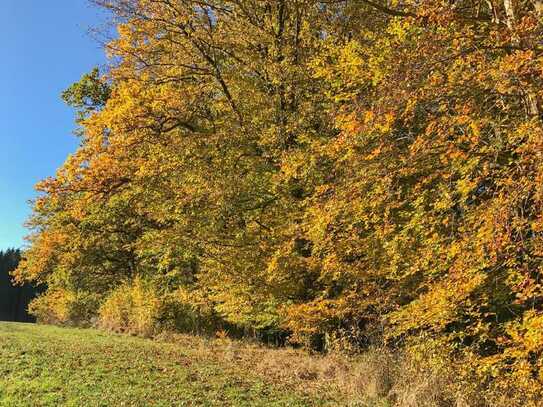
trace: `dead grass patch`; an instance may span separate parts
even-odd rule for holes
[[[330,405],[400,407],[488,407],[492,405],[477,399],[476,394],[466,387],[458,388],[449,372],[437,369],[432,371],[404,355],[393,354],[386,350],[376,348],[354,356],[337,353],[325,355],[311,354],[303,350],[288,348],[266,348],[259,344],[225,338],[215,339],[193,337],[189,335],[163,334],[156,339],[175,343],[193,349],[197,356],[238,370],[249,371],[258,375],[267,383],[311,396],[325,397]]]

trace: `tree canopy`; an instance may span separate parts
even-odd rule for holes
[[[287,337],[293,342],[326,349],[341,345],[360,347],[379,341],[416,350],[431,349],[457,362],[460,376],[476,375],[482,382],[514,386],[536,401],[543,381],[543,297],[541,275],[543,245],[542,20],[539,2],[501,1],[237,0],[94,0],[114,14],[119,35],[106,46],[111,62],[106,72],[93,71],[64,93],[64,99],[78,110],[81,145],[52,178],[41,181],[31,220],[30,245],[16,274],[18,280],[46,283],[49,290],[32,305],[36,315],[52,321],[86,323],[97,320],[122,329],[228,327],[244,332]]]

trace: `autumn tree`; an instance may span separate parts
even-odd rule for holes
[[[463,1],[388,2],[361,0],[321,1],[303,0],[283,1],[95,0],[113,14],[119,33],[106,47],[111,59],[106,75],[94,70],[64,93],[64,99],[77,109],[81,145],[52,178],[42,182],[31,222],[30,247],[17,273],[18,279],[47,282],[50,290],[35,303],[35,312],[59,322],[99,320],[107,315],[110,321],[130,321],[127,303],[141,305],[157,329],[174,321],[211,321],[249,334],[289,336],[290,340],[323,349],[347,345],[358,348],[377,342],[438,353],[453,360],[460,376],[476,375],[478,381],[510,389],[512,383],[535,401],[541,389],[542,309],[540,277],[542,220],[541,213],[541,11],[539,3]]]

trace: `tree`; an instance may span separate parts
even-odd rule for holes
[[[20,250],[9,249],[5,251],[0,251],[0,320],[7,321],[28,322],[33,320],[27,311],[27,307],[30,301],[36,294],[36,288],[29,286],[18,287],[13,285],[10,273],[16,269],[20,259]]]
[[[541,18],[538,5],[513,2],[377,2],[362,0],[327,1],[219,1],[96,0],[118,19],[119,36],[107,46],[113,60],[104,79],[94,70],[63,95],[80,113],[81,145],[53,177],[37,185],[43,194],[35,203],[29,249],[15,276],[20,280],[47,282],[49,292],[36,303],[37,312],[61,322],[82,322],[115,314],[120,322],[132,318],[127,310],[141,297],[153,298],[144,308],[159,327],[192,312],[241,331],[290,337],[291,341],[325,349],[347,341],[358,347],[377,341],[414,350],[424,347],[454,361],[460,375],[477,375],[479,382],[522,389],[523,396],[538,400],[543,340],[539,333],[542,309],[540,280],[541,212]],[[494,380],[497,371],[506,379]]]

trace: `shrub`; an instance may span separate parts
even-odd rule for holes
[[[96,294],[85,292],[74,291],[57,288],[56,289],[45,292],[32,301],[29,306],[29,313],[35,316],[38,323],[62,325],[69,325],[88,326],[92,324],[99,305],[99,298]]]
[[[155,283],[137,276],[133,281],[126,282],[111,292],[99,308],[98,326],[112,331],[145,336],[151,336],[164,331],[170,331],[192,333],[212,333],[218,328],[222,328],[222,320],[210,311],[199,308],[187,302],[185,297],[180,291],[170,292],[165,292],[159,289]]]
[[[133,281],[124,283],[112,291],[99,308],[99,314],[98,325],[103,328],[113,331],[147,336],[155,333],[160,306],[160,300],[157,291],[151,283],[137,276]]]

